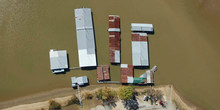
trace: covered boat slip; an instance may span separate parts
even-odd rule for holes
[[[78,9],[75,9],[75,20],[77,37],[78,51],[79,63],[80,67],[90,67],[97,66],[96,55],[96,51],[94,35],[93,24],[91,12],[91,9],[89,8],[82,8]]]
[[[117,15],[109,15],[109,30],[108,28],[109,34],[109,41],[110,57],[110,62],[113,63],[120,63],[120,56],[121,58],[120,53],[121,45],[120,30],[120,17]]]
[[[136,67],[142,66],[149,67],[149,52],[148,48],[147,35],[146,33],[132,33],[132,60],[133,66],[138,66]]]
[[[136,32],[153,32],[154,31],[153,26],[152,24],[140,23],[131,23],[131,31]]]
[[[51,49],[49,53],[50,57],[50,68],[53,72],[54,73],[58,73],[65,72],[65,69],[69,68],[68,67],[67,51],[65,50],[57,50]]]

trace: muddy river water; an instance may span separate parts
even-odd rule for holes
[[[57,75],[52,74],[49,67],[49,49],[64,49],[68,51],[70,67],[78,67],[78,60],[76,36],[74,14],[73,9],[78,8],[87,7],[92,9],[93,14],[97,52],[98,64],[109,64],[108,35],[107,29],[108,27],[108,15],[113,14],[120,15],[121,21],[121,49],[122,63],[132,64],[131,47],[131,36],[130,25],[132,22],[141,23],[153,23],[155,31],[154,35],[149,35],[150,63],[151,67],[156,64],[159,69],[155,74],[155,85],[166,84],[173,84],[182,95],[190,101],[206,109],[217,110],[220,96],[220,68],[220,53],[219,49],[220,45],[220,39],[219,22],[215,22],[216,18],[211,17],[200,11],[201,7],[196,5],[196,1],[190,0],[112,0],[107,1],[103,0],[22,0],[0,0],[0,101],[4,101],[44,91],[71,86],[70,77],[75,76],[87,75],[90,80],[90,84],[96,84],[96,70],[73,70],[65,74]],[[120,79],[120,67],[114,64],[111,68],[111,79],[116,81]],[[135,76],[138,76],[146,70],[135,69]]]

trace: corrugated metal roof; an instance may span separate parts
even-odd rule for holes
[[[150,84],[154,83],[154,73],[149,70],[149,71],[146,72],[147,76],[147,83]]]
[[[120,32],[120,28],[109,28],[108,31],[111,32]]]
[[[86,76],[82,76],[78,77],[71,77],[72,84],[74,84],[83,85],[88,83],[88,77]]]
[[[119,50],[115,50],[115,63],[120,63],[120,51]]]
[[[140,36],[140,34],[132,34],[132,60],[133,66],[149,66],[149,59],[148,46],[147,37],[145,36]]]
[[[127,76],[127,83],[133,83],[134,82],[134,78],[129,76]]]
[[[97,66],[96,58],[95,45],[94,32],[93,27],[93,23],[91,13],[91,9],[89,8],[82,8],[78,9],[75,9],[75,19],[76,25],[77,37],[78,51],[79,63],[80,67],[84,67]]]
[[[127,79],[128,76],[133,77],[133,66],[132,65],[122,64],[121,65],[121,83],[127,83],[128,82]]]
[[[98,67],[97,68],[97,80],[100,80],[98,81],[103,80],[110,80],[109,66],[107,65],[103,65]]]
[[[67,53],[67,51],[65,50],[58,50],[60,51],[54,50],[50,50],[49,54],[50,56],[50,66],[51,70],[61,69],[65,69],[68,68]]]
[[[110,62],[113,63],[120,63],[120,19],[118,15],[109,15],[109,30],[108,28],[109,34],[109,41],[110,57]]]
[[[134,31],[138,31],[149,32],[153,32],[153,25],[152,24],[140,23],[131,23],[131,30]]]

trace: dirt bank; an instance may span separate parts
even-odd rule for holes
[[[4,104],[9,105],[3,110],[35,110],[43,108],[48,109],[48,101],[51,99],[53,99],[59,103],[63,106],[65,106],[68,99],[69,100],[70,99],[72,95],[76,93],[77,90],[72,90],[72,88],[66,88],[64,89],[63,89],[51,91],[47,93],[36,94],[35,96],[31,96],[23,98],[23,100],[18,100],[4,103]],[[163,85],[165,86],[160,86],[152,87],[157,90],[161,90],[171,108],[174,108],[174,105],[176,104],[183,109],[188,110],[196,110],[196,106],[193,105],[188,102],[182,97],[178,94],[172,85]],[[99,86],[92,86],[84,88],[81,88],[82,95],[85,92],[89,92],[87,91],[94,93],[98,88],[106,86],[110,87],[117,91],[120,86],[116,85],[103,85]],[[149,87],[138,87],[137,86],[136,91],[141,92],[146,91],[144,90],[149,89]],[[118,106],[117,106],[113,109],[123,109],[123,107],[120,100],[117,102],[116,102]],[[144,96],[138,96],[139,101],[142,107],[146,105],[142,102],[141,101],[143,97]],[[61,96],[58,94],[63,93],[68,96]],[[25,104],[21,102],[25,99],[29,101],[26,101],[26,104]],[[12,104],[9,103],[13,102],[13,106],[14,107],[8,107]],[[82,108],[86,108],[87,104],[84,104],[85,107]],[[175,101],[175,104],[174,102],[172,101]],[[56,94],[58,95],[53,95]]]

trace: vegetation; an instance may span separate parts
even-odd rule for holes
[[[114,100],[116,96],[116,92],[113,90],[107,87],[106,86],[103,90],[102,88],[97,91],[96,94],[96,98],[99,99],[103,100],[104,101],[110,101]]]
[[[126,101],[134,98],[133,97],[133,96],[135,92],[135,88],[132,86],[123,86],[119,88],[119,98]]]
[[[76,104],[79,105],[80,103],[79,99],[77,99],[79,98],[75,96],[77,95],[73,95],[70,100],[68,100],[67,106],[70,105]]]
[[[49,110],[61,110],[61,105],[55,101],[54,100],[50,100],[49,103]]]
[[[85,92],[83,95],[84,98],[87,99],[92,99],[93,97],[93,95],[89,92]]]

